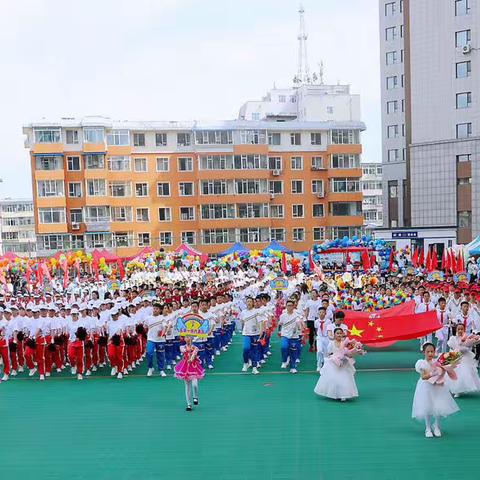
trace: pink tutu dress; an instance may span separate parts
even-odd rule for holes
[[[183,353],[183,357],[178,363],[175,367],[175,377],[182,380],[189,381],[196,379],[199,380],[203,378],[205,374],[205,371],[200,362],[197,356],[198,349],[193,346],[185,346],[182,347]]]

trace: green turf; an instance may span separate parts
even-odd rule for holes
[[[416,342],[400,343],[384,351],[372,351],[357,362],[358,371],[356,376],[360,397],[345,404],[317,397],[312,391],[319,375],[312,373],[291,374],[280,372],[278,343],[274,343],[274,354],[260,375],[241,374],[241,347],[238,335],[233,347],[217,359],[217,369],[200,383],[200,406],[190,413],[184,411],[183,383],[172,378],[146,378],[144,366],[134,375],[121,381],[97,375],[79,382],[66,375],[56,376],[43,383],[23,376],[0,385],[0,416],[3,435],[0,450],[0,479],[187,479],[241,480],[260,479],[425,479],[478,478],[474,464],[477,459],[480,397],[472,396],[459,399],[462,411],[444,422],[444,437],[440,439],[424,439],[422,425],[410,419],[410,409],[417,376],[413,371],[380,371],[372,369],[412,367],[419,355]],[[300,371],[314,371],[314,355],[304,351]]]

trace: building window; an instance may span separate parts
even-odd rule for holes
[[[147,172],[147,159],[145,158],[135,158],[134,161],[134,168],[135,172]]]
[[[456,78],[465,78],[470,76],[471,74],[471,61],[462,61],[464,62],[460,62],[456,63]]]
[[[104,143],[104,130],[103,128],[87,127],[83,129],[84,143],[95,144],[100,144]]]
[[[387,115],[388,114],[393,114],[397,112],[398,110],[398,101],[396,100],[392,101],[388,101],[386,104]]]
[[[471,106],[472,101],[471,96],[471,92],[464,92],[460,93],[456,93],[456,108],[459,109],[472,107]]]
[[[282,168],[282,158],[280,157],[268,157],[268,168],[271,170],[279,170],[279,172]]]
[[[321,241],[325,239],[325,228],[323,227],[314,227],[313,230],[313,241]]]
[[[270,231],[270,241],[285,242],[285,237],[286,237],[284,228],[271,228]]]
[[[49,170],[47,171],[56,170],[61,170],[63,167],[63,157],[54,155],[37,155],[35,158],[35,165],[37,170]]]
[[[173,243],[173,239],[172,232],[160,232],[159,235],[160,245],[163,246],[171,246]]]
[[[275,133],[269,132],[268,135],[268,144],[271,145],[280,145],[281,143],[281,134],[279,133]]]
[[[109,158],[108,163],[108,167],[110,171],[130,171],[130,157],[126,156],[114,156]]]
[[[389,27],[385,29],[385,39],[386,41],[390,41],[395,40],[396,36],[396,28],[394,25],[393,27]]]
[[[231,228],[232,229],[210,229],[202,230],[202,244],[215,244],[232,243],[236,240],[235,229]]]
[[[331,168],[346,169],[360,168],[360,159],[359,155],[353,154],[333,154],[331,158]]]
[[[162,197],[166,197],[170,196],[170,183],[168,182],[158,182],[157,185],[157,196]]]
[[[195,245],[196,241],[195,240],[195,232],[193,231],[188,231],[184,232],[181,232],[181,240],[182,244],[191,245]]]
[[[240,140],[241,144],[266,144],[266,134],[265,130],[240,130]]]
[[[111,146],[128,146],[130,143],[130,139],[129,130],[113,130],[107,134],[107,144]]]
[[[183,221],[191,221],[195,220],[195,208],[193,207],[180,207],[180,219]]]
[[[284,205],[270,205],[270,217],[273,218],[284,218]]]
[[[178,160],[178,170],[181,171],[186,171],[190,172],[193,171],[193,159],[190,157],[179,157]]]
[[[87,181],[87,195],[92,196],[106,196],[106,183],[105,179],[90,179],[88,180]]]
[[[458,49],[459,48],[463,47],[469,44],[471,40],[471,30],[463,30],[455,33],[455,45]]]
[[[151,242],[150,233],[138,233],[137,237],[138,241],[138,246],[141,247],[145,247],[150,246]]]
[[[162,222],[171,222],[172,219],[171,214],[171,208],[169,207],[160,207],[159,210],[159,221]]]
[[[64,247],[64,235],[46,235],[44,236],[40,236],[38,240],[39,244],[38,250],[62,250]]]
[[[303,228],[293,228],[293,241],[296,242],[301,242],[305,241],[305,229]]]
[[[207,181],[201,181],[201,195],[226,195],[227,193],[231,194],[235,194],[235,188],[233,182],[228,182],[228,192],[227,189],[227,180],[211,180]]]
[[[201,145],[229,145],[233,144],[233,130],[199,130],[195,132],[195,143]]]
[[[389,51],[391,52],[386,52],[386,65],[393,65],[397,63],[398,59],[397,51]]]
[[[68,184],[68,188],[69,192],[68,195],[69,197],[78,198],[82,197],[82,186],[81,182],[71,182]]]
[[[253,112],[251,115],[251,119],[254,121],[256,121],[260,120],[260,113],[258,112]]]
[[[111,208],[111,221],[114,222],[131,222],[132,220],[132,209],[131,207],[123,206],[116,206]]]
[[[88,169],[104,169],[105,167],[105,155],[103,154],[86,154],[85,156],[84,154],[85,168]]]
[[[190,146],[191,144],[191,134],[189,133],[177,133],[177,146],[181,147]]]
[[[168,172],[169,170],[169,158],[167,157],[160,157],[156,159],[156,171],[159,172]]]
[[[471,155],[469,154],[460,154],[462,155],[457,155],[456,158],[457,163],[466,162],[470,162],[471,160]]]
[[[321,156],[313,156],[311,159],[311,169],[314,171],[322,170],[324,168],[323,163],[323,157]]]
[[[400,160],[399,149],[392,149],[388,150],[388,162],[395,162]]]
[[[142,207],[140,208],[136,208],[136,221],[139,222],[148,222],[150,221],[149,214],[149,208]]]
[[[114,232],[113,242],[113,246],[116,247],[120,248],[127,247],[131,246],[131,240],[130,235],[126,232],[116,232],[115,234]]]
[[[279,195],[283,194],[283,181],[275,180],[271,181],[269,181],[269,191],[271,195]]]
[[[292,180],[291,183],[291,193],[294,194],[303,194],[304,189],[303,188],[303,181],[301,180]]]
[[[315,218],[319,218],[324,217],[324,205],[322,204],[313,204],[312,207],[312,216]]]
[[[330,215],[335,216],[357,216],[362,215],[362,202],[332,202],[329,204],[330,210]]]
[[[458,228],[471,228],[472,226],[472,212],[470,211],[462,211],[458,212],[457,220]]]
[[[66,144],[77,144],[79,143],[78,130],[66,130]]]
[[[331,133],[331,140],[332,144],[360,144],[360,137],[359,130],[354,130],[334,129]]]
[[[471,185],[472,181],[472,178],[470,177],[465,177],[461,178],[458,178],[457,180],[457,184],[458,186],[465,185]]]
[[[398,185],[397,181],[391,181],[393,182],[388,182],[388,195],[390,199],[398,198]]]
[[[324,196],[324,187],[323,180],[312,180],[311,185],[311,189],[312,193],[322,197]]]
[[[301,145],[301,134],[299,133],[291,133],[290,135],[290,139],[291,145],[295,145],[296,146]]]
[[[35,139],[35,143],[61,143],[61,129],[35,129],[34,131]]]
[[[331,181],[331,188],[333,193],[351,193],[360,191],[360,181],[355,178],[332,178]]]
[[[80,161],[80,157],[78,156],[68,156],[67,159],[67,170],[70,171],[80,171],[81,167]]]
[[[82,209],[71,209],[70,212],[70,222],[73,224],[79,224],[83,222],[83,214]]]
[[[398,76],[394,75],[395,76],[390,76],[386,77],[386,86],[387,90],[396,89],[398,86]]]
[[[235,204],[208,204],[201,206],[201,218],[204,219],[216,220],[217,219],[231,219],[235,218]]]
[[[455,0],[455,15],[458,16],[468,15],[470,9],[469,6],[469,0]]]
[[[43,180],[41,181],[37,181],[37,193],[39,197],[64,197],[64,185],[63,181],[59,180]]]
[[[334,107],[332,106],[327,106],[326,109],[327,114],[333,114],[334,112]]]
[[[86,207],[86,223],[91,223],[108,222],[110,219],[109,211],[109,207],[105,206],[96,206],[94,207]]]
[[[311,135],[311,145],[321,145],[321,133],[319,132],[312,132]]]
[[[134,145],[135,147],[144,146],[145,146],[145,134],[143,133],[134,133],[133,135],[133,139]]]
[[[194,194],[194,186],[193,182],[179,182],[179,195],[182,196],[193,196]]]
[[[396,14],[396,2],[390,2],[385,4],[385,16],[392,16]]]
[[[38,208],[39,218],[39,224],[57,224],[66,222],[65,213],[65,208]]]
[[[138,197],[147,197],[149,192],[148,183],[143,182],[141,183],[136,183],[135,186],[135,196]]]
[[[293,204],[292,207],[292,218],[303,218],[304,216],[304,205],[302,204]]]
[[[296,157],[291,157],[291,170],[303,170],[303,157],[299,156],[294,156]]]
[[[278,99],[279,101],[279,103],[285,103],[286,101],[286,96],[284,95],[279,95]]]
[[[110,195],[113,197],[130,197],[131,195],[131,184],[130,182],[122,181],[113,181],[109,183]]]
[[[269,206],[267,203],[261,204],[263,203],[248,203],[244,204],[237,204],[238,212],[238,218],[268,218],[269,214]]]
[[[84,248],[84,236],[82,235],[71,235],[71,247],[73,250],[82,249]]]
[[[256,243],[266,241],[268,241],[269,236],[269,232],[268,228],[250,227],[252,228],[241,228],[238,230],[240,242],[247,243]]]
[[[167,134],[165,133],[156,133],[155,136],[156,146],[167,146]]]
[[[107,234],[99,233],[100,234],[95,234],[87,235],[86,239],[87,241],[87,247],[90,248],[103,248],[108,245],[107,244],[108,241]]]
[[[387,138],[395,138],[399,136],[399,126],[397,125],[390,125],[388,126],[387,127]]]
[[[464,123],[460,124],[456,124],[456,137],[457,139],[468,138],[472,136],[472,123]]]

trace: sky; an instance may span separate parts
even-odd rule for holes
[[[244,101],[260,99],[271,87],[290,87],[297,68],[298,0],[0,0],[0,175],[0,197],[31,197],[31,180],[28,150],[24,146],[23,125],[33,120],[90,115],[101,115],[120,120],[222,120],[235,118]],[[325,83],[350,83],[353,93],[361,94],[362,118],[368,128],[362,138],[365,161],[380,161],[381,150],[378,4],[377,0],[303,0],[308,38],[309,70],[316,70],[320,61],[324,61]]]

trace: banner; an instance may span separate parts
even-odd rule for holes
[[[205,338],[208,336],[210,329],[210,323],[208,319],[205,319],[199,315],[193,314],[188,314],[183,317],[179,317],[176,322],[176,328],[180,336],[193,336],[201,338]]]
[[[444,281],[444,273],[440,271],[436,270],[428,274],[427,280],[430,281]]]
[[[270,288],[273,290],[284,290],[288,289],[288,281],[286,278],[282,277],[276,277],[276,278],[270,281]]]

